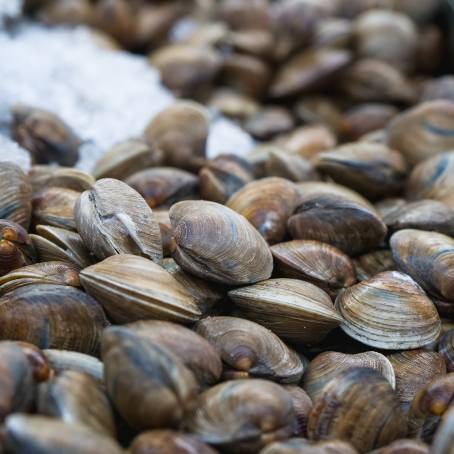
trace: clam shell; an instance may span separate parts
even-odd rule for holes
[[[397,266],[393,259],[391,251],[387,249],[374,251],[361,255],[354,260],[358,280],[362,281],[367,280],[382,272],[397,270]]]
[[[438,348],[439,353],[442,354],[445,360],[448,373],[449,372],[454,372],[454,330],[451,329],[442,335],[439,341]]]
[[[370,279],[355,285],[341,292],[336,300],[336,306],[343,318],[341,328],[350,336],[366,345],[387,350],[417,348],[429,344],[437,339],[441,330],[441,323],[436,308],[417,283],[412,280],[410,276],[399,272],[391,271],[381,273]]]
[[[150,260],[138,256],[122,254],[109,257],[103,261],[82,270],[80,274],[81,283],[85,290],[101,303],[111,319],[118,323],[126,323],[138,320],[151,318],[174,321],[181,323],[190,323],[199,319],[202,313],[196,302],[188,291],[166,270]]]
[[[271,279],[245,287],[240,288],[229,291],[229,296],[241,310],[242,315],[270,329],[279,336],[294,341],[311,344],[319,342],[332,330],[338,326],[342,319],[335,309],[329,296],[321,289],[310,283],[294,279],[279,278],[281,279]]]
[[[412,454],[430,454],[430,450],[428,445],[421,441],[413,439],[401,439],[393,442],[387,446],[378,451],[379,454],[401,454],[404,452],[408,452]]]
[[[294,120],[289,110],[278,106],[273,106],[265,108],[254,115],[248,118],[244,126],[247,132],[249,132],[255,139],[263,141],[270,140],[276,135],[285,133],[290,131],[294,128],[295,124]]]
[[[227,207],[213,202],[201,201],[185,201],[173,205],[169,213],[176,244],[173,257],[178,264],[185,270],[201,278],[231,285],[238,285],[252,283],[269,278],[273,267],[272,256],[268,246],[260,234],[244,217]]]
[[[327,453],[346,454],[357,454],[358,452],[351,444],[344,441],[338,440],[324,441],[316,442],[310,441],[304,438],[291,438],[287,440],[279,442],[275,442],[268,445],[259,453],[262,454],[301,454],[302,451],[305,454],[323,454]]]
[[[295,416],[293,427],[293,436],[297,437],[298,436],[307,437],[307,426],[309,413],[311,409],[313,404],[311,399],[305,391],[300,387],[296,385],[284,385],[285,389],[289,394],[292,400]]]
[[[436,432],[431,449],[431,453],[436,454],[450,454],[452,451],[452,447],[454,443],[454,407],[451,407],[445,414]]]
[[[29,176],[33,191],[35,193],[45,188],[56,187],[74,190],[80,192],[90,188],[95,184],[95,178],[92,176],[78,169],[67,167],[55,167],[48,165],[34,165],[29,172]]]

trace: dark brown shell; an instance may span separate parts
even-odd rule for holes
[[[438,352],[443,355],[446,363],[446,367],[448,372],[454,372],[454,330],[451,329],[442,335],[439,341],[438,348]]]
[[[246,121],[245,126],[246,131],[250,133],[256,139],[264,141],[269,140],[274,136],[288,132],[293,129],[295,122],[289,110],[278,106],[265,107],[266,108],[252,116]]]
[[[370,252],[362,255],[354,259],[357,276],[359,281],[367,280],[382,272],[389,271],[393,271],[397,269],[397,266],[393,260],[392,253],[389,249],[383,249]]]
[[[308,395],[301,387],[294,385],[285,385],[284,388],[289,394],[292,400],[295,415],[293,427],[293,436],[298,437],[307,437],[307,426],[309,414],[312,407],[313,403],[311,399]]]

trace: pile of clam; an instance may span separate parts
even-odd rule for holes
[[[98,29],[127,49],[152,51],[151,62],[161,71],[163,82],[183,98],[151,119],[143,134],[108,149],[89,174],[74,168],[82,140],[57,115],[31,106],[17,105],[12,108],[11,136],[30,153],[34,165],[27,173],[11,160],[0,164],[0,453],[100,453],[161,454],[258,453],[265,454],[454,453],[454,77],[430,77],[440,67],[442,35],[433,18],[440,1],[238,0],[184,2],[26,0],[25,12],[49,23],[85,23]],[[206,144],[214,108],[237,121],[258,140],[256,149],[245,157],[227,153],[207,159]],[[179,41],[169,31],[177,21],[191,13],[193,33]]]

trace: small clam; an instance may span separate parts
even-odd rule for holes
[[[40,415],[55,417],[69,424],[83,425],[98,433],[115,438],[116,431],[113,414],[107,397],[97,381],[89,375],[82,372],[68,370],[60,373],[46,382],[40,384],[38,389],[37,404],[37,411]]]
[[[81,425],[65,423],[56,419],[37,415],[14,414],[8,417],[5,423],[5,442],[9,452],[24,453],[37,453],[56,454],[60,453],[77,454],[97,454],[101,452],[112,454],[121,454],[124,452],[118,444],[112,438]]]
[[[409,163],[414,165],[441,152],[447,151],[454,148],[454,102],[442,100],[438,100],[422,103],[402,113],[394,118],[388,126],[388,145],[401,152]]]
[[[335,309],[328,294],[311,283],[293,279],[279,278],[281,279],[271,279],[248,286],[229,291],[229,296],[241,310],[242,315],[270,329],[279,336],[293,341],[312,344],[320,342],[328,333],[339,325],[342,319]]]
[[[344,125],[345,121],[339,106],[337,104],[331,97],[320,95],[304,95],[298,100],[294,106],[294,110],[297,117],[301,122],[316,125],[324,125],[334,132],[340,132]]]
[[[438,348],[439,353],[442,354],[445,360],[448,373],[449,372],[454,372],[454,330],[452,329],[443,334],[439,341]]]
[[[299,195],[298,188],[291,181],[276,177],[270,177],[254,181],[246,185],[230,197],[225,205],[245,217],[269,243],[275,243],[283,240],[285,236],[287,220],[291,216],[299,201]]]
[[[401,404],[403,410],[407,411],[417,392],[424,386],[436,378],[445,375],[446,371],[446,367],[442,355],[438,353],[418,349],[418,350],[405,351],[391,354],[388,358],[394,369],[396,380],[396,394]]]
[[[409,229],[399,231],[392,235],[390,242],[394,260],[402,271],[406,272],[411,276],[428,292],[447,301],[454,301],[454,239],[440,233],[422,231]]]
[[[345,18],[333,17],[327,17],[318,21],[316,25],[315,35],[313,38],[313,46],[317,49],[329,48],[338,49],[343,49],[352,48],[354,33],[353,21]],[[337,2],[331,2],[334,4]]]
[[[36,253],[30,238],[24,228],[14,222],[0,219],[0,277],[8,273],[13,270],[32,263],[36,260]]]
[[[13,290],[0,298],[0,338],[5,339],[25,341],[36,345],[41,348],[54,348],[69,349],[91,354],[95,354],[98,350],[102,329],[108,324],[101,306],[90,296],[81,291],[69,286],[53,285],[47,284],[45,285],[30,285]]]
[[[250,182],[254,179],[253,169],[250,163],[240,156],[224,154],[217,157],[211,160],[207,161],[205,166],[199,171],[199,177],[200,195],[202,199],[208,200],[224,204],[228,199],[233,194],[246,184]]]
[[[78,267],[83,268],[93,263],[93,258],[83,243],[80,235],[75,232],[55,227],[37,225],[36,230],[37,234],[29,235],[37,252],[39,258],[41,262],[52,261],[59,261],[72,263]]]
[[[396,384],[395,373],[392,365],[388,359],[383,355],[375,351],[371,351],[355,354],[346,354],[338,352],[330,351],[317,355],[310,363],[304,377],[304,389],[309,395],[314,403],[321,396],[327,383],[340,372],[357,367],[365,367],[373,369],[381,373],[383,377],[387,380],[394,390]]]
[[[148,318],[167,320],[182,323],[190,323],[199,319],[202,313],[196,302],[186,288],[181,284],[168,272],[163,268],[150,260],[138,256],[122,254],[111,256],[103,261],[82,270],[80,274],[80,278],[83,288],[101,303],[111,319],[118,323],[125,323]]]
[[[316,442],[310,441],[304,438],[291,438],[286,441],[276,442],[270,444],[260,451],[260,454],[326,454],[357,454],[357,452],[350,443],[340,440],[333,440]]]
[[[236,51],[258,57],[264,59],[273,50],[273,40],[274,38],[272,32],[268,30],[250,29],[248,30],[230,31],[226,32],[222,43],[229,45]]]
[[[402,188],[407,170],[407,164],[399,152],[390,149],[385,145],[361,142],[344,145],[331,151],[324,152],[317,154],[313,161],[317,170],[333,179],[337,183],[345,185],[357,191],[369,199],[379,199],[396,193]]]
[[[196,326],[196,332],[208,341],[220,355],[227,368],[224,374],[234,378],[264,378],[285,383],[297,383],[303,374],[304,366],[297,353],[290,349],[273,333],[264,327],[248,320],[234,317],[218,316],[202,319]]]
[[[191,170],[199,169],[204,162],[206,141],[208,136],[210,119],[209,112],[201,105],[197,103],[189,101],[179,101],[157,114],[148,125],[144,133],[147,141],[163,153],[164,164],[184,168]]]
[[[48,111],[24,105],[15,105],[12,109],[13,122],[12,125],[12,134],[16,141],[23,147],[30,151],[36,163],[46,163],[57,162],[61,165],[73,166],[79,158],[79,148],[81,141],[70,128],[67,124],[62,121],[58,116]]]
[[[79,274],[80,269],[76,265],[66,262],[53,261],[49,262],[42,262],[22,267],[15,270],[1,277],[0,278],[0,296],[8,292],[27,285],[47,284],[66,285],[76,287],[80,287]]]
[[[276,135],[288,132],[293,129],[295,125],[294,120],[289,110],[278,106],[274,106],[266,108],[252,116],[246,121],[245,126],[246,131],[250,133],[256,139],[264,141],[269,140]]]
[[[370,252],[357,257],[354,261],[358,280],[362,281],[367,280],[373,277],[377,274],[387,271],[394,271],[398,268],[393,259],[391,251],[388,249],[383,249]]]
[[[234,30],[252,29],[267,30],[272,24],[272,12],[268,0],[251,0],[247,2],[243,2],[242,0],[224,0],[220,5],[218,12],[218,15],[221,20],[229,25]]]
[[[351,337],[367,345],[387,350],[417,348],[429,344],[437,339],[441,330],[441,323],[436,308],[418,284],[412,280],[410,276],[399,272],[391,271],[381,273],[366,281],[361,282],[341,292],[336,300],[336,306],[343,318],[341,328]]]
[[[81,193],[75,190],[57,187],[48,187],[34,194],[32,199],[33,215],[34,224],[48,225],[70,230],[75,230],[76,226],[74,215],[74,208]]]
[[[194,411],[188,414],[185,420],[185,426],[187,430],[201,440],[223,450],[230,450],[237,453],[256,452],[265,445],[275,441],[288,438],[292,433],[292,426],[294,419],[294,412],[291,398],[284,388],[273,382],[257,379],[240,380],[228,381],[215,386],[206,391],[199,396]]]
[[[272,272],[273,262],[271,253],[266,242],[259,233],[244,217],[227,207],[213,202],[199,201],[185,201],[173,205],[169,213],[175,239],[175,248],[173,252],[173,258],[183,269],[202,278],[213,281],[233,285],[248,284],[269,278]]]
[[[98,181],[92,189],[83,192],[77,202],[74,211],[77,230],[88,249],[96,256],[101,259],[117,254],[126,254],[130,253],[140,255],[158,261],[162,258],[162,246],[159,225],[145,201],[136,191],[126,184],[118,180],[112,179],[103,179]]]
[[[162,152],[142,140],[136,139],[129,139],[115,145],[104,154],[94,165],[93,174],[96,179],[109,178],[113,178],[122,180],[139,171],[145,168],[157,166],[161,164],[163,160]]]
[[[326,291],[331,295],[335,295],[340,289],[348,287],[352,285],[356,282],[356,276],[354,264],[348,256],[338,249],[328,244],[316,241],[304,240],[295,240],[277,244],[270,248],[273,255],[277,269],[282,276],[308,281],[316,285]]]
[[[120,327],[110,327],[104,331],[102,341],[102,357],[104,364],[104,377],[107,393],[121,415],[131,427],[140,430],[158,427],[167,427],[177,424],[190,408],[197,394],[197,383],[191,371],[184,366],[181,360],[159,344],[150,342],[126,328]]]
[[[298,436],[307,437],[307,426],[309,413],[311,409],[313,404],[311,399],[305,391],[300,387],[296,385],[285,385],[284,387],[291,397],[295,415],[293,427],[293,436],[298,437]]]
[[[198,180],[197,176],[186,171],[180,169],[168,167],[153,167],[155,168],[146,169],[133,174],[124,181],[140,194],[151,208],[160,207],[168,207],[181,200],[197,198],[197,192]]]
[[[201,387],[206,387],[215,383],[219,380],[222,370],[222,365],[220,357],[217,352],[207,340],[187,328],[173,323],[155,320],[146,320],[142,321],[138,321],[125,325],[128,329],[143,339],[150,342],[164,347],[171,351],[175,356],[179,358],[186,367],[191,370]]]
[[[214,92],[209,101],[209,106],[227,117],[239,120],[244,120],[259,111],[259,105],[252,97],[227,88],[220,88]]]
[[[316,401],[309,415],[308,430],[310,439],[317,440],[342,439],[349,442],[360,452],[367,452],[373,449],[378,448],[404,436],[406,432],[405,418],[399,407],[399,403],[389,383],[378,371],[367,368],[353,368],[341,372],[334,377],[324,388],[323,394]]]
[[[81,192],[92,187],[95,183],[94,177],[78,169],[67,167],[56,167],[49,165],[34,165],[29,172],[29,176],[33,191],[35,193],[45,188],[54,187],[69,189],[76,191]]]
[[[29,179],[18,165],[5,161],[0,163],[0,219],[10,220],[20,225],[26,229],[28,229],[31,217],[32,209],[31,201],[32,191],[31,185]]]

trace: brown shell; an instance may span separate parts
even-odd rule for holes
[[[294,128],[295,124],[293,117],[288,109],[278,106],[271,106],[265,108],[247,119],[244,126],[246,131],[250,133],[255,139],[263,141],[270,140],[276,135],[285,133],[290,131]]]
[[[202,313],[196,302],[188,291],[168,272],[163,268],[150,260],[138,256],[122,254],[110,257],[81,271],[80,276],[81,282],[86,292],[93,296],[101,303],[111,319],[117,323],[125,323],[148,318],[167,320],[182,323],[190,323],[199,319]]]
[[[428,445],[421,441],[413,439],[401,439],[393,442],[377,451],[377,454],[430,454],[430,449]]]
[[[278,279],[271,279],[248,286],[229,291],[229,296],[239,307],[245,317],[265,326],[281,337],[294,341],[312,344],[319,342],[332,330],[338,326],[342,319],[335,309],[328,294],[311,283],[293,279],[280,278]]]
[[[452,329],[443,334],[439,341],[438,347],[438,351],[444,358],[446,363],[446,367],[448,372],[454,372],[454,330]]]
[[[341,292],[336,300],[336,306],[343,318],[341,328],[350,336],[366,345],[387,350],[400,349],[409,349],[421,347],[437,340],[441,330],[441,323],[436,308],[418,284],[412,280],[410,276],[395,271],[381,273],[366,281],[361,282]]]
[[[173,205],[169,213],[176,244],[173,253],[173,258],[183,269],[201,278],[231,285],[238,285],[251,283],[266,279],[270,277],[273,265],[272,255],[266,242],[253,226],[242,216],[229,208],[213,202],[201,201],[185,201]]]
[[[34,381],[38,383],[48,380],[52,373],[50,365],[43,351],[35,345],[27,342],[17,341],[13,343],[20,347],[20,348],[27,358],[32,368]]]
[[[170,257],[171,255],[173,244],[173,232],[170,221],[169,214],[169,210],[154,210],[154,216],[159,224],[161,234],[161,238],[163,250],[163,257]]]
[[[454,407],[451,407],[445,414],[436,432],[431,449],[431,453],[436,454],[451,454],[454,441]]]
[[[383,249],[370,252],[362,255],[354,259],[355,266],[358,280],[362,281],[367,280],[373,277],[377,274],[387,271],[393,271],[397,269],[397,266],[393,260],[392,253],[389,249]]]
[[[307,437],[307,425],[308,421],[309,413],[313,405],[311,398],[308,395],[302,388],[296,385],[285,385],[284,387],[291,397],[295,415],[293,427],[293,436],[297,437],[299,436],[303,437]]]
[[[234,378],[264,378],[284,383],[297,383],[301,378],[304,371],[304,365],[296,352],[287,347],[276,335],[264,327],[253,322],[241,318],[221,316],[203,318],[196,326],[196,332],[204,338],[213,346],[220,356],[226,367],[224,375]]]
[[[246,185],[230,197],[226,204],[230,208],[245,217],[261,234],[269,243],[275,243],[281,241],[285,237],[287,220],[291,216],[297,205],[299,200],[299,193],[297,188],[291,181],[276,177],[270,177],[254,181]]]
[[[327,454],[357,454],[358,452],[351,444],[341,440],[332,440],[315,442],[302,438],[291,438],[285,441],[277,442],[272,443],[264,448],[260,453],[261,454]]]
[[[425,290],[438,297],[446,301],[454,301],[454,239],[440,233],[419,231],[419,230],[406,229],[398,231],[391,237],[390,242],[394,260],[402,270],[414,278]]]
[[[56,348],[73,350],[93,354],[98,351],[102,329],[108,324],[101,306],[92,298],[83,292],[72,287],[46,284],[47,285],[30,285],[13,290],[0,298],[0,338],[30,342],[41,348]]]
[[[65,167],[56,167],[49,165],[34,165],[29,172],[29,176],[33,191],[35,193],[47,187],[56,187],[75,190],[76,191],[81,192],[89,188],[95,184],[95,180],[93,176],[75,168]]]

